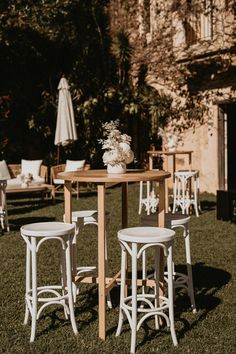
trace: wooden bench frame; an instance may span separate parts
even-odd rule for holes
[[[60,179],[60,177],[58,177],[58,174],[65,171],[66,164],[58,164],[60,165],[55,165],[51,167],[50,172],[50,183],[55,186],[55,193],[64,193],[64,184],[55,185],[53,181],[55,180],[53,179]],[[79,196],[79,192],[81,188],[78,182],[74,182],[72,186],[72,193],[77,195],[77,200]],[[83,170],[89,170],[90,168],[90,164],[85,164]]]

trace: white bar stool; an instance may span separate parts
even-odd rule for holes
[[[149,214],[150,216],[150,212],[152,213],[156,212],[159,202],[159,198],[157,197],[156,188],[152,185],[150,181],[145,182],[141,181],[140,180],[139,197],[139,209],[138,214],[140,215],[142,211],[142,207],[144,206],[148,216]],[[146,196],[144,196],[144,188],[146,184]]]
[[[189,298],[190,298],[191,308],[192,312],[195,313],[197,312],[196,307],[194,293],[193,281],[192,270],[191,256],[190,243],[190,232],[189,228],[190,216],[181,215],[177,214],[165,213],[165,227],[173,229],[177,229],[179,228],[183,230],[183,236],[185,244],[186,263],[187,271],[187,275],[182,273],[176,272],[174,266],[174,260],[173,263],[174,287],[174,289],[181,288],[187,289]],[[157,226],[157,214],[152,214],[148,216],[147,215],[141,216],[141,224],[144,226]],[[144,251],[143,258],[143,277],[147,276],[145,253]]]
[[[5,230],[10,231],[8,220],[7,204],[6,195],[7,180],[1,179],[0,180],[0,218],[1,226],[2,230],[7,229]]]
[[[70,317],[71,324],[75,335],[78,334],[74,313],[74,306],[72,290],[71,257],[71,252],[72,240],[74,236],[74,225],[61,222],[42,222],[40,223],[35,223],[22,226],[20,230],[21,235],[26,243],[26,291],[25,296],[26,306],[24,324],[27,324],[29,317],[29,313],[31,316],[31,331],[30,342],[34,342],[36,331],[36,322],[39,318],[43,310],[48,306],[52,304],[58,304],[63,305],[66,318]],[[37,281],[37,254],[42,243],[50,240],[58,240],[61,244],[61,259],[62,285],[56,285],[38,286]],[[48,294],[47,297],[40,296],[43,294]]]
[[[135,353],[136,343],[136,333],[144,321],[151,316],[155,316],[156,329],[159,329],[158,316],[163,317],[170,328],[173,344],[177,347],[177,341],[174,324],[173,291],[173,274],[172,259],[173,245],[175,233],[173,230],[156,227],[132,227],[118,231],[118,237],[121,247],[121,277],[120,300],[120,306],[119,319],[116,336],[120,335],[124,319],[127,318],[131,329],[131,353]],[[137,262],[144,251],[151,247],[154,248],[155,255],[154,259],[155,267],[155,286],[156,290],[154,294],[145,293],[137,294]],[[167,272],[168,296],[163,296],[159,295],[159,253],[161,247],[167,259]],[[126,274],[127,254],[131,255],[132,268],[131,296],[126,296]],[[137,318],[138,312],[142,318]],[[137,303],[141,303],[139,307]],[[168,314],[164,313],[168,310]]]
[[[94,272],[96,270],[96,266],[86,266],[78,267],[77,262],[78,258],[77,257],[77,239],[79,236],[80,228],[87,225],[93,225],[98,226],[97,217],[97,210],[84,210],[80,211],[72,211],[72,222],[75,226],[75,232],[74,237],[72,243],[72,272],[74,277],[77,276],[83,275],[86,273]],[[76,302],[76,297],[79,293],[79,286],[73,283],[73,292],[74,302]],[[107,295],[107,305],[111,310],[112,304],[110,294],[109,292]],[[105,248],[105,253],[106,267],[108,270],[107,243],[105,243],[106,247]],[[63,218],[65,221],[65,214]]]
[[[183,214],[189,214],[189,209],[191,205],[193,205],[197,218],[199,215],[200,206],[199,199],[199,173],[198,169],[193,171],[178,171],[174,173],[173,199],[173,206],[172,213],[175,213],[179,206]],[[193,194],[192,191],[192,186],[193,188]]]

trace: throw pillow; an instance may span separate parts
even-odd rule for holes
[[[66,163],[65,172],[69,172],[83,169],[83,168],[85,164],[85,160],[66,160]]]
[[[35,178],[39,177],[40,169],[42,162],[42,160],[21,160],[21,174],[23,174],[25,175],[29,173],[32,174],[34,179],[37,179]]]
[[[0,179],[11,179],[10,173],[9,172],[8,167],[5,160],[1,160],[3,161],[0,161]]]

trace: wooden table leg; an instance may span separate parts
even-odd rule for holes
[[[124,183],[122,183],[122,228],[126,228],[128,225],[128,183],[126,182]]]
[[[158,223],[159,227],[165,227],[165,210],[166,196],[166,192],[168,195],[168,190],[166,190],[166,186],[167,184],[164,179],[164,181],[159,182],[159,199],[158,216]]]
[[[165,211],[168,212],[169,203],[168,186],[168,181],[166,181],[165,186],[165,194],[164,192],[165,198],[164,196],[165,200]],[[166,154],[164,157],[163,165],[163,169],[164,171],[168,171],[168,157]],[[159,197],[160,199],[161,201],[161,197]]]
[[[158,223],[159,227],[165,227],[165,203],[166,183],[167,185],[166,180],[159,182],[159,204],[158,219]],[[161,247],[160,252],[160,277],[159,292],[159,296],[163,296],[164,292],[164,259],[163,250]]]
[[[153,168],[153,157],[150,153],[149,158],[149,170],[152,170]]]
[[[71,223],[72,221],[72,200],[71,191],[72,193],[71,181],[65,181],[64,188],[64,193],[65,211],[65,222],[67,223]]]
[[[98,192],[97,196],[98,202],[98,282],[99,280],[98,288],[98,292],[99,296],[98,303],[99,308],[98,312],[99,320],[99,337],[105,341],[106,335],[106,294],[105,271],[105,184],[98,184]]]
[[[124,183],[122,183],[122,203],[121,207],[122,211],[122,228],[127,228],[128,226],[128,183],[126,182]],[[127,297],[128,295],[128,287],[126,283],[125,287],[124,296]],[[126,262],[126,280],[128,277],[127,275],[128,271],[128,266]]]

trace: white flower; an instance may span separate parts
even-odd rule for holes
[[[128,153],[131,149],[130,145],[128,143],[122,142],[120,143],[119,144],[120,148],[126,153]]]
[[[131,163],[134,159],[134,154],[132,150],[130,150],[126,155],[125,159],[125,163],[127,164]]]
[[[102,150],[106,150],[103,155],[103,161],[105,165],[114,165],[118,163],[124,162],[124,163],[128,164],[132,162],[134,158],[133,152],[130,147],[131,137],[126,134],[122,134],[118,129],[119,121],[118,120],[109,122],[103,123],[103,127],[107,136],[105,139],[100,139],[99,141],[102,145]]]

